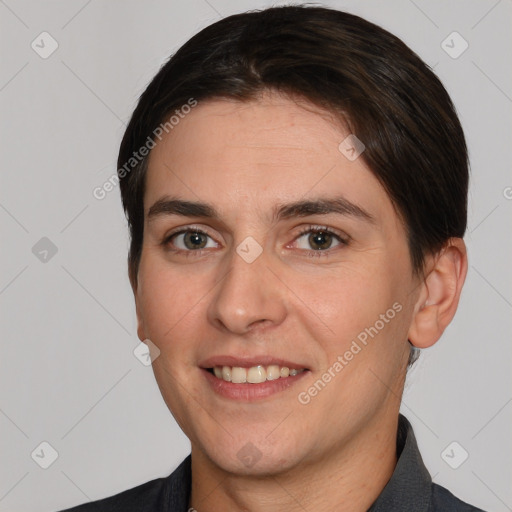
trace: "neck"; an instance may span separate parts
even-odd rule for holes
[[[342,445],[335,447],[319,460],[298,463],[293,469],[283,473],[277,467],[275,473],[262,475],[239,475],[228,472],[216,465],[193,444],[192,449],[192,486],[190,506],[198,512],[231,511],[249,510],[253,512],[276,512],[285,509],[330,512],[350,511],[365,512],[377,498],[391,477],[397,462],[396,451],[396,437],[398,425],[398,412],[394,416],[379,420],[367,426]]]

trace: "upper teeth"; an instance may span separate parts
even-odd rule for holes
[[[294,376],[305,370],[303,369],[290,369],[287,367],[281,367],[277,365],[272,365],[266,366],[258,365],[250,368],[223,366],[216,366],[213,368],[215,376],[226,381],[236,383],[261,383],[267,380],[275,380],[281,378],[285,378],[289,376]]]

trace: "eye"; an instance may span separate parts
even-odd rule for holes
[[[318,252],[324,252],[340,245],[346,245],[348,241],[327,227],[308,227],[302,231],[300,235],[295,240],[298,248],[301,249]]]
[[[178,251],[196,251],[208,248],[213,248],[217,245],[206,232],[196,228],[191,229],[186,229],[173,233],[165,238],[164,243],[166,245],[171,245]]]

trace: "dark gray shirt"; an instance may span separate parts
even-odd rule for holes
[[[397,438],[397,451],[398,461],[391,478],[368,512],[483,512],[482,510],[461,501],[443,487],[433,483],[420,455],[412,427],[406,418],[400,414]],[[111,497],[81,505],[61,512],[187,512],[191,487],[191,459],[190,454],[171,475],[165,478],[156,479]]]

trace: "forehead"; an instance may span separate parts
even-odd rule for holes
[[[315,159],[334,142],[336,148],[341,135],[339,124],[334,117],[303,100],[294,100],[276,93],[266,93],[258,99],[246,102],[216,99],[201,102],[188,114],[184,116],[152,153],[152,156],[161,153],[164,146],[172,146],[172,155],[179,158],[184,152],[188,160],[193,161],[196,157],[202,159],[206,151],[214,158],[216,163],[251,154],[251,159],[247,163],[247,167],[259,161],[267,163],[267,158],[279,158],[279,163],[284,165],[288,162],[295,164],[297,158]]]
[[[240,215],[248,215],[248,211],[258,212],[269,211],[276,205],[313,197],[331,197],[341,194],[355,204],[364,205],[378,218],[379,214],[394,215],[394,210],[386,193],[360,157],[352,161],[339,149],[340,143],[350,135],[346,128],[332,116],[309,103],[296,101],[277,94],[269,94],[256,100],[244,102],[217,99],[200,103],[184,116],[151,152],[146,180],[145,213],[163,194],[216,205],[219,211],[235,208]]]

